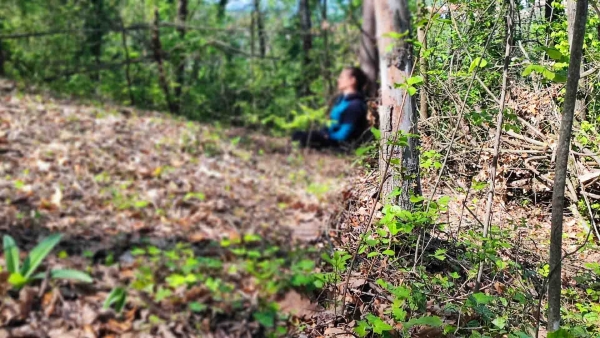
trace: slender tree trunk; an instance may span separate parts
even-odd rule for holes
[[[159,81],[164,93],[170,113],[177,114],[177,107],[173,102],[170,94],[169,87],[167,79],[164,68],[162,56],[162,49],[160,39],[160,33],[159,29],[160,19],[158,8],[155,8],[155,18],[154,25],[152,31],[152,36],[153,52],[154,58],[158,68]]]
[[[569,45],[572,49],[572,47],[574,32],[576,17],[576,9],[578,1],[572,0],[566,0],[566,4],[565,8],[567,16],[568,32],[568,37]],[[585,99],[581,97],[586,95],[581,92],[576,101],[575,108],[575,116],[585,120],[586,110],[586,104]],[[587,89],[584,79],[580,80],[583,82],[580,87],[584,93]],[[584,66],[582,61],[581,63],[580,72],[584,72]]]
[[[255,46],[256,36],[255,29],[256,15],[256,11],[253,11],[251,14],[250,33],[250,39],[251,55],[256,55]]]
[[[5,62],[7,61],[8,57],[8,52],[7,48],[4,44],[4,43],[0,38],[0,76],[6,76],[5,69]],[[0,17],[0,30],[4,29],[5,22],[3,17]]]
[[[266,55],[266,37],[264,29],[264,24],[262,14],[260,8],[260,0],[254,0],[254,9],[256,25],[257,29],[259,45],[259,50],[261,58],[264,58]]]
[[[330,69],[330,65],[329,42],[329,25],[328,21],[327,0],[322,0],[321,6],[321,10],[322,24],[321,24],[323,43],[323,75],[325,87],[325,97],[329,97],[332,93],[332,89]]]
[[[417,134],[417,114],[415,100],[403,88],[395,88],[395,84],[405,83],[406,79],[410,77],[413,69],[413,54],[412,45],[404,40],[400,41],[395,40],[385,34],[390,32],[407,33],[410,38],[410,14],[407,0],[380,0],[375,2],[375,15],[377,19],[376,28],[380,58],[379,68],[381,73],[381,105],[379,109],[381,137],[381,147],[380,162],[381,178],[384,182],[382,195],[387,198],[394,189],[400,188],[400,194],[393,202],[397,202],[402,208],[411,209],[413,205],[410,201],[410,195],[420,195],[418,140],[413,137],[408,137],[407,146],[392,146],[390,142],[397,142],[408,133]],[[388,163],[392,159],[398,159],[401,164],[401,170],[397,165],[391,164],[387,173]]]
[[[376,33],[376,27],[375,8],[374,6],[375,0],[364,0],[362,9],[363,15],[361,42],[359,54],[360,67],[367,76],[369,81],[368,87],[366,90],[366,94],[370,97],[376,97],[378,89],[377,83],[379,72],[379,57],[377,48]]]
[[[178,52],[177,62],[176,67],[176,82],[174,90],[175,94],[175,98],[177,101],[177,109],[180,113],[183,107],[182,96],[183,88],[185,80],[185,54],[182,47]],[[179,36],[182,41],[185,39],[186,31],[185,25],[188,14],[188,0],[179,0],[178,7],[177,23],[180,25],[177,29]]]
[[[425,120],[429,117],[428,110],[428,100],[427,93],[426,89],[428,84],[428,75],[427,77],[428,65],[427,58],[425,54],[427,47],[427,39],[425,33],[424,27],[420,25],[417,29],[418,40],[421,44],[419,60],[420,69],[420,73],[423,79],[423,82],[420,89],[419,94],[420,95],[419,100],[420,107],[419,111],[421,119]],[[427,12],[421,11],[422,14]]]
[[[550,271],[548,279],[548,332],[559,330],[561,317],[560,311],[561,295],[561,288],[563,217],[565,202],[565,187],[572,129],[574,114],[576,108],[577,94],[582,56],[583,43],[587,18],[588,0],[578,0],[576,4],[576,14],[573,20],[570,59],[564,104],[557,151],[552,203],[550,258]]]
[[[126,64],[125,73],[128,86],[128,92],[130,97],[130,101],[131,105],[135,105],[135,101],[134,96],[132,90],[132,81],[130,73],[130,62],[131,64],[130,57],[127,42],[126,32],[123,20],[120,21],[122,30],[121,31],[122,44],[125,55],[126,60]]]
[[[494,150],[491,164],[489,170],[489,189],[487,193],[486,211],[484,220],[483,237],[487,238],[490,225],[491,225],[493,200],[495,189],[495,184],[498,161],[500,154],[501,137],[503,128],[504,111],[507,91],[508,77],[510,63],[511,59],[510,56],[513,42],[512,38],[514,27],[514,19],[515,7],[514,0],[509,0],[509,5],[506,22],[507,30],[504,59],[502,83],[500,98],[500,107],[498,115],[494,143]],[[485,261],[480,262],[475,289],[477,292],[481,283]]]
[[[104,0],[91,0],[92,8],[92,13],[89,15],[93,16],[90,18],[92,31],[89,36],[90,50],[93,57],[97,66],[101,63],[102,46],[102,42],[104,34],[103,27],[104,25],[103,20],[105,19],[104,12]],[[95,81],[100,81],[100,72],[94,72],[91,78]]]
[[[303,61],[304,77],[302,87],[302,95],[308,95],[310,92],[310,84],[312,76],[311,77],[312,72],[310,69],[311,60],[310,57],[310,52],[313,44],[312,40],[311,27],[312,27],[311,20],[311,16],[310,5],[309,0],[299,0],[299,10],[301,30],[302,35],[303,57]]]
[[[6,59],[5,54],[7,54],[5,51],[5,46],[4,48],[3,43],[1,39],[0,41],[0,77],[2,77],[6,76],[5,70],[5,66]]]

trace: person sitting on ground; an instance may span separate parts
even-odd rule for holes
[[[319,129],[321,130],[301,131],[296,131],[292,136],[292,141],[299,142],[301,147],[311,147],[317,149],[329,147],[337,147],[343,144],[348,144],[360,140],[362,135],[368,127],[366,99],[362,93],[367,83],[367,77],[361,69],[356,67],[347,67],[341,73],[337,81],[339,93],[339,96],[330,111],[331,126]]]

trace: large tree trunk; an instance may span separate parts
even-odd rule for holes
[[[223,18],[228,4],[228,0],[220,0],[218,6],[218,11],[217,15],[219,19],[221,19]]]
[[[312,48],[311,21],[311,14],[309,0],[299,0],[299,9],[301,32],[302,36],[303,58],[303,67],[304,71],[303,82],[301,91],[301,95],[308,95],[310,92],[311,73],[310,66],[311,61],[310,56],[310,52]]]
[[[560,328],[561,282],[561,270],[562,254],[563,216],[565,204],[565,187],[573,120],[575,110],[582,55],[582,49],[586,26],[588,0],[578,0],[576,4],[576,14],[572,23],[568,26],[572,33],[570,54],[570,59],[564,104],[557,151],[552,203],[550,257],[549,264],[550,272],[548,278],[548,331],[555,331]]]
[[[401,33],[409,32],[406,38],[410,37],[410,15],[407,0],[380,0],[375,2],[375,11],[377,20],[376,27],[380,57],[379,67],[381,75],[381,105],[379,109],[381,137],[381,147],[380,162],[381,178],[384,182],[382,192],[384,197],[389,196],[394,189],[399,188],[401,193],[391,202],[397,202],[402,208],[411,209],[410,195],[420,195],[418,140],[413,137],[409,137],[405,146],[394,146],[389,142],[398,142],[408,134],[417,134],[417,113],[414,99],[403,88],[395,88],[394,84],[402,84],[411,76],[413,65],[413,51],[412,44],[392,39],[386,33],[394,32]],[[398,159],[395,164],[390,164],[390,159]],[[401,162],[401,168],[396,164]]]
[[[566,0],[565,9],[567,13],[568,35],[569,46],[570,46],[572,50],[573,43],[574,29],[575,28],[576,14],[577,1],[573,0]],[[576,101],[575,108],[575,114],[578,118],[585,119],[586,111],[586,104],[585,99],[586,85],[585,80],[582,80],[581,88],[581,92]],[[583,72],[585,68],[582,61],[580,71]]]
[[[361,42],[359,54],[360,67],[367,76],[369,81],[368,87],[366,89],[366,94],[370,97],[376,97],[378,89],[377,82],[379,71],[379,60],[376,37],[376,27],[375,8],[374,6],[375,0],[363,0],[363,16]]]
[[[182,91],[184,85],[185,75],[185,53],[181,48],[178,52],[178,57],[176,61],[176,82],[174,90],[175,94],[175,98],[177,101],[177,110],[182,112]],[[188,0],[179,0],[178,7],[177,23],[179,24],[178,29],[179,36],[182,41],[185,39],[186,31],[185,25],[188,13]]]

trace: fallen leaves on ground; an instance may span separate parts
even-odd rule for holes
[[[40,296],[38,283],[23,289],[15,295],[10,293],[6,273],[0,272],[0,326],[0,337],[48,336],[53,337],[181,337],[209,331],[220,337],[240,335],[260,329],[251,315],[258,310],[258,299],[280,301],[282,308],[300,317],[321,311],[320,307],[292,289],[278,295],[262,295],[265,286],[234,269],[241,260],[222,248],[209,244],[227,240],[237,241],[255,233],[268,243],[288,250],[319,238],[339,203],[339,195],[354,172],[348,161],[341,157],[292,150],[286,141],[240,130],[206,126],[157,113],[128,110],[127,115],[118,107],[97,107],[39,96],[11,93],[0,98],[0,232],[13,236],[24,254],[50,232],[61,232],[66,236],[42,267],[61,266],[89,271],[96,281],[91,287],[64,281],[52,281]],[[203,287],[167,287],[167,279],[173,285],[190,282],[193,277],[169,275],[169,262],[153,260],[152,248],[166,251],[181,242],[192,244],[191,250],[224,263],[222,268],[202,270],[228,286],[233,284],[235,304],[216,298]],[[143,263],[153,268],[151,287],[160,297],[156,298],[128,289],[127,306],[121,314],[101,306],[113,288],[141,280],[140,273]],[[142,256],[133,251],[148,248]]]

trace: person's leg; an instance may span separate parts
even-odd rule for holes
[[[295,131],[292,136],[292,141],[294,142],[298,142],[302,148],[306,147],[307,143],[308,135],[308,133],[303,131]]]
[[[298,142],[302,148],[307,147],[307,146],[316,149],[320,149],[325,147],[329,147],[336,144],[336,142],[331,140],[327,137],[326,131],[322,130],[312,130],[307,132],[303,131],[297,131],[293,133],[292,137],[292,141]]]

